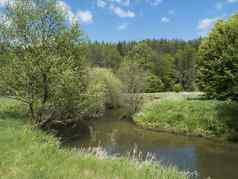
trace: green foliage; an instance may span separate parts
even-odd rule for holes
[[[172,91],[175,81],[175,68],[174,57],[172,55],[168,54],[163,54],[158,57],[158,59],[156,59],[154,69],[154,73],[158,75],[162,81],[166,90],[168,91]]]
[[[144,69],[147,73],[151,73],[155,75],[163,82],[164,86],[164,91],[172,91],[175,83],[180,83],[186,91],[191,91],[195,90],[196,82],[196,68],[197,50],[200,43],[201,39],[190,41],[174,40],[170,40],[162,39],[160,40],[146,40],[137,42],[133,41],[129,42],[108,43],[104,42],[100,43],[98,42],[90,43],[88,47],[88,58],[92,66],[103,67],[108,68],[112,68],[114,72],[118,70],[118,68],[123,61],[127,58],[126,60],[130,60],[138,63],[142,69]]]
[[[183,89],[186,91],[192,91],[195,89],[196,71],[195,66],[196,68],[197,53],[194,48],[193,48],[189,46],[185,46],[185,48],[181,50],[178,50],[175,56],[176,71],[176,75],[177,81],[181,84]]]
[[[227,104],[224,102],[208,100],[184,100],[164,99],[164,100],[147,103],[144,107],[141,112],[137,113],[134,117],[134,121],[140,125],[147,127],[160,129],[174,132],[183,133],[190,135],[194,135],[210,137],[219,137],[227,139],[231,139],[231,136],[235,136],[234,133],[236,130],[230,124],[234,124],[234,119],[237,112],[232,114],[226,110],[229,113],[224,113],[224,108]],[[229,115],[233,115],[232,119]],[[223,114],[221,117],[221,113]]]
[[[122,81],[124,85],[124,91],[127,93],[140,93],[144,91],[146,77],[146,73],[145,72],[140,66],[138,63],[126,60],[121,64],[121,65],[118,71],[118,75],[119,77]]]
[[[122,60],[122,57],[116,47],[110,44],[100,44],[96,43],[94,44],[90,43],[87,48],[88,50],[87,55],[90,63],[94,66],[99,67],[110,68],[114,70],[114,71],[119,68],[119,66]]]
[[[174,87],[173,91],[178,92],[176,93],[183,91],[183,87],[179,84],[175,84]]]
[[[92,84],[92,86],[96,85],[97,86],[101,86],[101,92],[104,93],[105,97],[105,103],[106,107],[112,108],[116,108],[122,105],[121,103],[122,93],[122,85],[121,81],[117,78],[111,70],[103,68],[92,68],[94,69],[90,69],[89,75],[90,81]],[[90,88],[92,88],[91,85]]]
[[[41,0],[37,1],[31,0],[16,0],[14,5],[9,4],[4,11],[8,24],[1,23],[0,33],[1,35],[1,43],[6,44],[7,48],[6,53],[8,55],[5,59],[6,61],[4,65],[0,67],[0,88],[4,90],[5,95],[11,96],[29,105],[32,117],[36,121],[41,125],[43,125],[50,120],[55,121],[66,121],[66,119],[72,119],[77,120],[81,118],[81,114],[85,114],[85,111],[88,111],[87,106],[89,99],[87,93],[87,83],[84,79],[86,74],[85,69],[85,49],[81,32],[77,23],[71,25],[67,25],[65,12],[57,5],[57,1],[53,0]]]
[[[101,116],[105,110],[106,98],[106,88],[105,84],[101,81],[97,81],[90,76],[91,75],[89,72],[89,76],[88,80],[89,80],[87,88],[87,93],[86,91],[87,96],[87,100],[85,104],[84,104],[87,110],[88,108],[87,115],[87,116],[92,117]]]
[[[0,179],[43,179],[47,178],[54,179],[88,179],[101,178],[108,179],[117,178],[130,179],[135,178],[146,179],[150,178],[171,179],[183,179],[187,178],[183,172],[179,172],[175,167],[165,167],[158,164],[154,164],[149,161],[143,162],[133,161],[126,158],[112,158],[106,155],[103,151],[96,149],[91,151],[62,149],[57,139],[38,130],[23,122],[21,113],[18,109],[23,104],[12,100],[0,99],[0,162]]]
[[[149,74],[148,76],[147,74],[146,81],[146,87],[145,92],[147,93],[151,93],[160,92],[164,90],[164,85],[162,81],[158,78],[159,77],[153,74]]]
[[[143,93],[145,88],[146,78],[146,74],[143,68],[141,68],[141,65],[136,62],[130,60],[126,60],[129,59],[126,57],[124,61],[121,65],[118,71],[118,76],[122,82],[123,84],[123,90],[124,96],[123,100],[124,106],[127,111],[127,114],[130,116],[136,112],[139,108],[141,104],[142,100],[142,96],[139,95],[139,93]]]
[[[134,63],[138,63],[140,66],[142,68],[147,71],[152,69],[153,64],[152,60],[154,59],[152,57],[153,53],[152,49],[144,42],[141,42],[136,45],[131,49],[126,57],[128,61],[130,60],[134,62]]]
[[[205,90],[209,97],[220,99],[227,99],[238,100],[238,54],[238,18],[238,13],[229,18],[227,21],[221,20],[218,21],[215,26],[209,34],[209,36],[203,40],[200,49],[200,53],[201,59],[200,63],[199,78],[201,88]]]

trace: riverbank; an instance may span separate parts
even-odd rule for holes
[[[160,131],[165,131],[180,134],[192,136],[200,136],[210,138],[217,138],[223,140],[228,140],[237,141],[237,133],[238,129],[237,118],[238,111],[237,104],[229,102],[212,100],[207,100],[196,98],[194,95],[194,98],[182,98],[180,93],[178,94],[179,98],[174,97],[170,98],[169,97],[152,100],[152,102],[145,103],[140,112],[134,115],[133,119],[137,125],[147,128]]]
[[[18,179],[22,178],[26,179],[47,178],[54,179],[58,178],[65,179],[85,179],[98,178],[107,179],[118,178],[129,179],[134,178],[147,179],[152,178],[169,179],[185,179],[186,177],[184,173],[180,172],[174,167],[164,167],[160,165],[151,163],[150,161],[142,162],[125,158],[115,158],[107,156],[104,152],[98,149],[92,149],[91,151],[62,149],[57,139],[33,127],[29,124],[21,104],[15,101],[0,98],[0,179]]]

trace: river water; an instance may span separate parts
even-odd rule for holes
[[[152,154],[154,156],[155,160],[165,165],[175,165],[181,170],[198,173],[199,177],[197,178],[206,178],[210,176],[213,179],[238,179],[238,144],[224,144],[220,142],[216,142],[201,138],[180,136],[172,134],[152,131],[142,129],[127,121],[121,121],[116,119],[110,115],[101,120],[93,121],[91,128],[91,134],[70,142],[70,146],[82,148],[96,147],[100,146],[110,155],[116,155],[121,156],[126,155],[134,149],[137,148],[138,151],[141,151],[144,156],[148,153]]]

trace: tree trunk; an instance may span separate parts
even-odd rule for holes
[[[47,101],[49,94],[49,90],[48,81],[47,74],[45,73],[43,73],[43,103],[44,105]]]
[[[35,118],[35,114],[34,110],[33,103],[30,103],[29,106],[29,108],[32,120],[36,119]]]

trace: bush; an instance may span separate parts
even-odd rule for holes
[[[100,68],[93,68],[89,73],[91,86],[97,86],[101,88],[101,93],[104,93],[106,107],[111,108],[116,108],[121,106],[122,84],[121,82],[114,74],[110,69]]]
[[[125,59],[123,63],[121,65],[118,71],[118,75],[121,80],[123,83],[123,94],[124,92],[123,101],[123,106],[125,109],[127,117],[131,117],[134,113],[138,111],[142,103],[143,97],[143,96],[139,94],[144,92],[146,79],[146,74],[143,68],[141,68],[140,64],[139,64],[128,59]]]
[[[175,83],[174,88],[173,90],[178,93],[179,91],[180,93],[183,89],[181,85],[182,84],[176,84]]]
[[[145,92],[147,93],[151,93],[160,92],[164,90],[164,85],[162,81],[161,81],[159,77],[153,74],[149,74],[146,79],[146,87]]]

